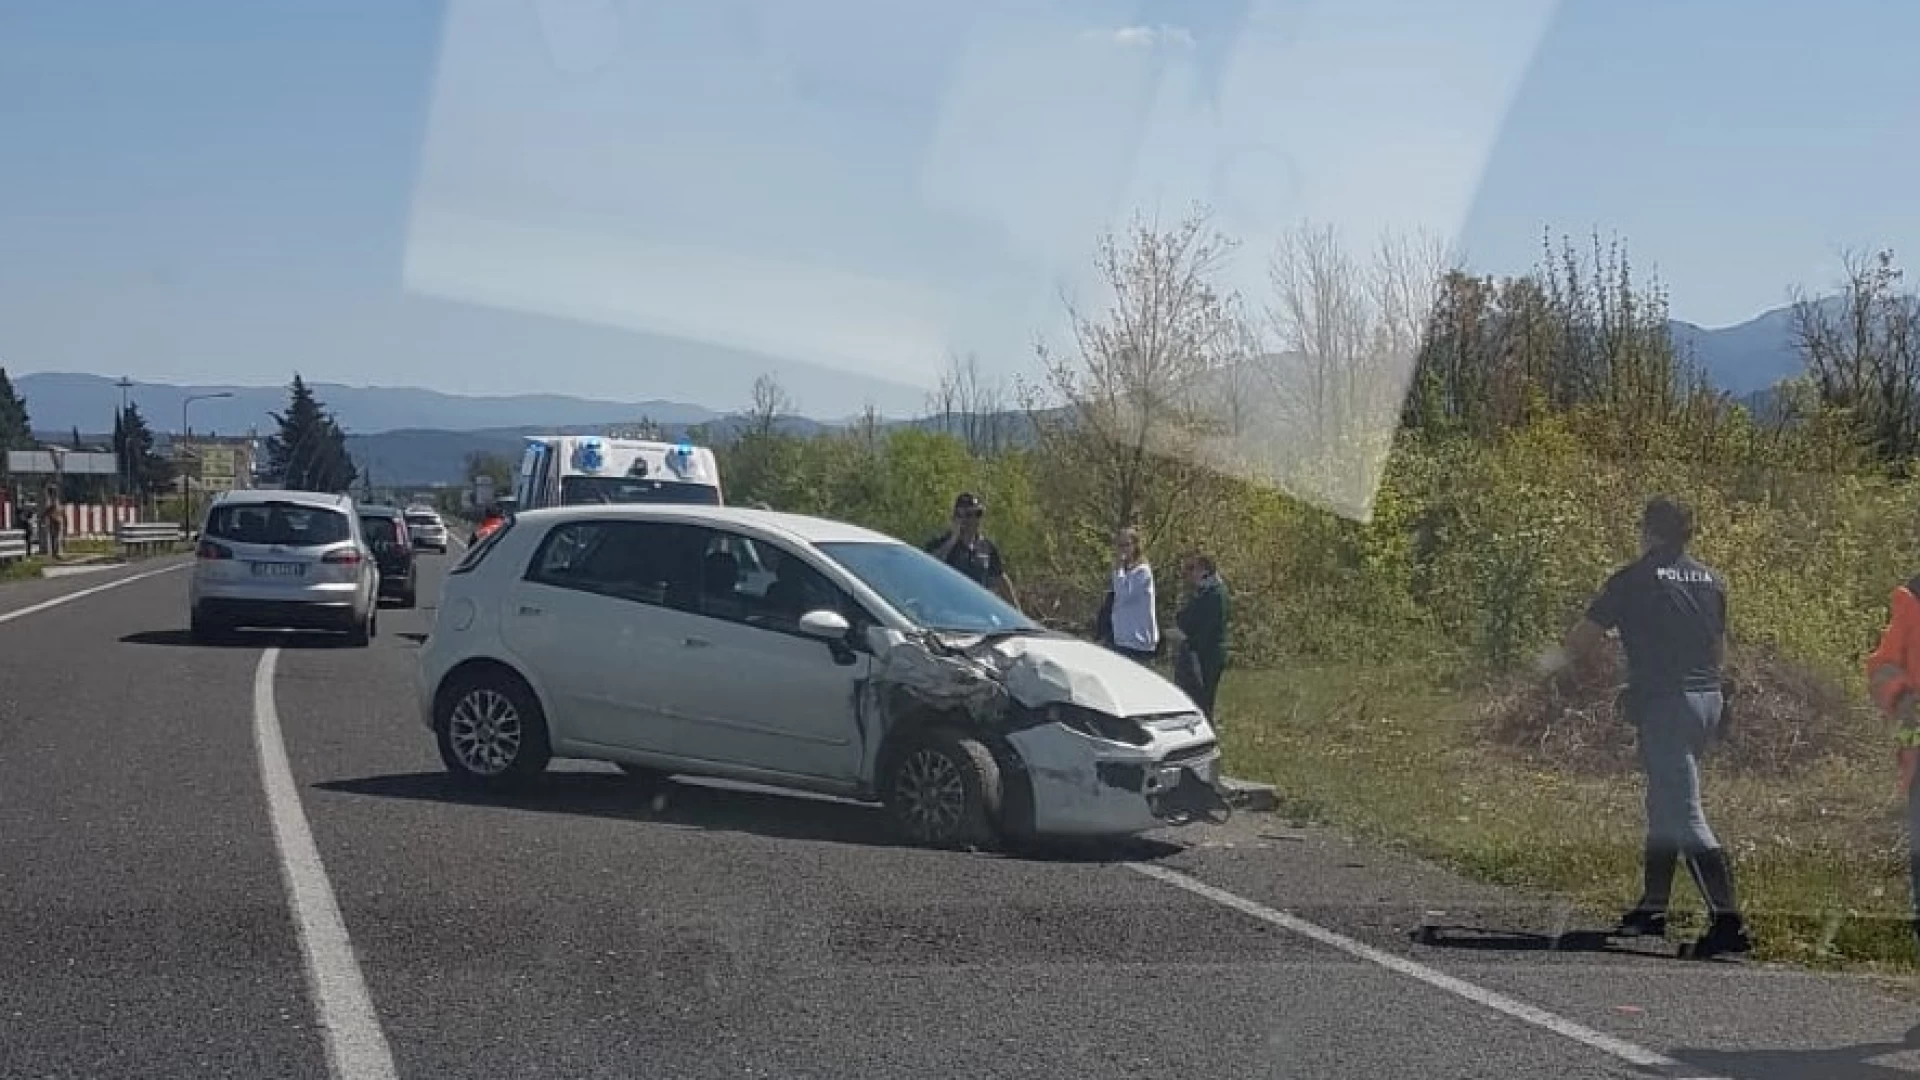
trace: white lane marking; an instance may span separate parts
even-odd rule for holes
[[[0,613],[0,623],[5,623],[60,606],[102,592],[185,568],[192,564],[183,562],[118,579],[63,595],[13,611]]]
[[[1684,1070],[1689,1066],[1654,1051],[1585,1026],[1571,1020],[1392,953],[1368,945],[1294,915],[1252,901],[1179,872],[1150,864],[1128,863],[1129,868],[1141,874],[1445,992],[1594,1049],[1643,1069]],[[1686,1080],[1723,1080],[1719,1078],[1683,1074]]]
[[[280,649],[276,646],[263,650],[254,681],[254,726],[259,764],[277,848],[304,959],[308,984],[325,1040],[330,1071],[335,1080],[391,1080],[397,1076],[391,1051],[379,1022],[301,804],[285,748],[275,702],[274,679]]]

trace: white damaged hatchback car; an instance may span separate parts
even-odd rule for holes
[[[908,838],[925,844],[983,846],[1000,839],[1052,835],[1127,835],[1223,810],[1214,733],[1188,697],[1155,671],[1096,645],[1044,629],[943,563],[890,537],[839,522],[749,509],[655,504],[563,507],[520,513],[467,554],[450,573],[419,670],[420,708],[450,772],[487,787],[510,787],[539,773],[554,756],[607,760],[643,781],[676,774],[727,778],[881,802]]]

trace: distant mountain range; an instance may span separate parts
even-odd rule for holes
[[[473,431],[523,426],[578,426],[633,425],[645,418],[663,424],[692,424],[718,419],[721,413],[704,407],[669,401],[620,402],[554,395],[468,396],[417,388],[358,387],[313,382],[315,393],[349,432],[374,433],[406,429]],[[224,393],[232,396],[193,401],[186,416],[194,431],[241,435],[256,427],[265,433],[274,426],[269,414],[285,409],[288,394],[285,386],[192,385],[136,383],[126,392],[156,431],[179,431],[183,405],[189,397]],[[34,428],[48,431],[99,430],[109,426],[122,395],[113,378],[90,374],[36,373],[15,376],[15,387],[27,400]]]
[[[358,387],[315,382],[315,393],[349,431],[349,449],[381,483],[413,485],[459,481],[465,456],[476,449],[517,459],[529,434],[594,432],[652,421],[670,438],[679,438],[692,426],[703,425],[713,439],[722,440],[741,429],[745,418],[698,405],[667,401],[618,402],[557,395],[467,396],[416,388]],[[1779,308],[1732,327],[1709,329],[1676,319],[1670,323],[1676,345],[1703,368],[1715,385],[1747,403],[1765,399],[1772,385],[1803,370],[1793,342],[1791,308]],[[284,386],[135,384],[126,391],[158,433],[180,430],[183,403],[194,396],[187,418],[195,432],[234,435],[257,431],[263,437],[273,432],[271,414],[284,408],[288,394]],[[26,398],[34,427],[48,437],[64,439],[73,428],[88,434],[107,430],[123,393],[112,378],[90,374],[34,373],[14,377],[15,388]],[[803,435],[838,424],[795,417],[782,422],[785,429]],[[923,419],[888,423],[937,428],[939,422]]]
[[[466,454],[477,451],[499,455],[517,463],[525,447],[525,436],[543,434],[589,434],[603,431],[608,425],[545,425],[470,431],[454,431],[431,429],[405,429],[361,435],[348,433],[347,450],[378,484],[409,486],[452,483],[462,479]],[[736,415],[703,422],[711,441],[724,442],[744,426],[747,419]],[[781,429],[799,435],[811,435],[828,426],[799,417],[782,420]],[[660,423],[662,437],[671,441],[682,437],[691,425]]]
[[[1795,345],[1792,307],[1781,307],[1766,312],[1750,320],[1730,327],[1710,329],[1674,319],[1669,324],[1676,346],[1701,366],[1715,386],[1738,398],[1746,398],[1770,389],[1783,379],[1801,374],[1805,365]]]

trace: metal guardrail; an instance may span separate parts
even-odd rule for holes
[[[26,531],[22,530],[11,530],[9,531],[0,531],[0,564],[26,558],[29,554]]]
[[[157,549],[169,549],[187,539],[187,535],[177,523],[151,522],[147,523],[127,523],[119,525],[115,531],[116,542],[130,554],[137,553],[151,554]]]

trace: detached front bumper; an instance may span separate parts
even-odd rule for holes
[[[1217,744],[1210,739],[1169,750],[1130,747],[1090,737],[1060,724],[1049,724],[1011,734],[1008,739],[1024,761],[1033,796],[1034,830],[1043,835],[1078,836],[1125,835],[1217,817],[1229,806],[1219,787],[1220,756]]]

